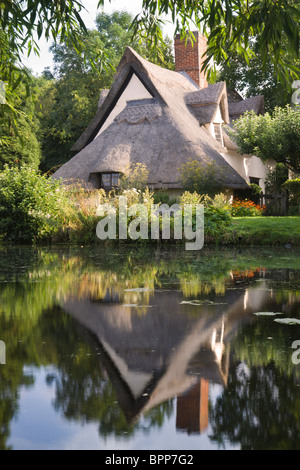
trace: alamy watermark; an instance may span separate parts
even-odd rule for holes
[[[202,248],[204,244],[204,206],[200,204],[186,204],[182,207],[178,204],[174,204],[170,207],[166,204],[159,205],[155,204],[151,204],[149,215],[149,208],[146,204],[138,203],[133,204],[128,207],[126,196],[119,196],[119,208],[107,203],[99,205],[96,215],[103,218],[98,222],[96,229],[96,234],[99,239],[103,240],[108,239],[113,240],[117,239],[122,240],[130,239],[135,240],[140,239],[144,240],[148,239],[155,240],[161,239],[168,240],[172,239],[177,240],[183,239],[186,241],[185,246],[185,250],[198,250]]]
[[[0,364],[6,364],[6,346],[4,341],[0,340]]]
[[[6,104],[6,84],[2,81],[0,79],[0,104]]]
[[[293,89],[297,89],[293,92],[292,97],[292,102],[293,104],[300,105],[300,80],[297,80],[293,82],[292,87]]]
[[[294,340],[291,347],[294,349],[296,349],[297,350],[293,352],[292,356],[292,360],[293,364],[297,365],[300,364],[300,340]]]

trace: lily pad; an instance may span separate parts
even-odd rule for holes
[[[284,318],[280,319],[275,319],[274,321],[278,322],[279,323],[291,325],[298,324],[300,324],[300,319],[292,318]]]
[[[135,304],[124,304],[121,306],[126,307],[130,307],[145,308],[150,308],[154,306],[152,305],[141,305],[137,304],[133,303]]]
[[[282,312],[253,312],[255,315],[260,316],[269,316],[282,315]]]
[[[226,305],[226,303],[220,303],[207,300],[191,300],[189,301],[181,301],[180,304],[184,304],[197,305]]]
[[[131,289],[125,289],[126,292],[142,292],[153,291],[153,289],[147,288],[133,288]]]

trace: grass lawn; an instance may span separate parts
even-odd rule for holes
[[[274,217],[268,217],[244,217],[234,218],[234,226],[235,236],[239,241],[240,244],[255,245],[281,245],[290,244],[294,246],[300,246],[300,216]]]

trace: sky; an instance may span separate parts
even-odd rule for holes
[[[133,15],[140,13],[142,8],[142,0],[111,0],[110,2],[106,0],[103,7],[97,10],[97,6],[98,0],[82,0],[82,2],[87,11],[82,13],[81,15],[88,29],[92,29],[95,28],[95,20],[98,13],[102,10],[106,13],[111,13],[116,10],[123,11],[127,11]],[[29,58],[25,57],[23,59],[24,65],[31,69],[34,74],[37,75],[41,74],[45,67],[50,67],[51,70],[53,65],[52,60],[52,55],[49,50],[51,43],[47,43],[45,39],[41,38],[39,42],[40,52],[40,56],[38,57],[32,52]],[[171,24],[165,29],[165,34],[172,36],[174,28]]]

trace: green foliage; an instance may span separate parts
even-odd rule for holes
[[[81,53],[71,44],[55,44],[51,48],[55,65],[54,74],[57,80],[51,80],[49,86],[45,90],[41,98],[43,104],[40,116],[42,131],[41,135],[43,158],[41,167],[43,171],[53,170],[70,159],[73,155],[71,148],[89,124],[97,111],[98,103],[101,89],[106,89],[110,88],[118,64],[127,46],[131,46],[144,57],[168,68],[173,68],[172,50],[170,40],[166,38],[162,47],[164,51],[163,58],[158,57],[150,53],[146,41],[132,40],[132,34],[130,28],[132,17],[129,13],[116,11],[110,15],[103,13],[99,14],[96,20],[97,30],[89,30],[82,39]],[[97,51],[105,51],[105,57],[109,59],[109,65],[103,66],[103,58]]]
[[[277,193],[281,191],[283,183],[287,180],[288,176],[288,171],[286,167],[286,166],[281,163],[277,163],[272,167],[268,168],[267,175],[265,181],[266,192],[271,194],[273,193]]]
[[[299,3],[292,0],[258,0],[250,1],[222,0],[209,0],[200,2],[196,0],[176,1],[162,0],[158,2],[154,0],[143,0],[143,9],[141,14],[137,16],[134,22],[134,31],[145,30],[154,38],[153,47],[157,47],[155,39],[160,36],[164,22],[163,18],[165,14],[169,14],[176,25],[176,32],[181,32],[183,38],[192,29],[194,24],[208,35],[208,51],[206,63],[208,67],[212,58],[218,65],[230,60],[233,54],[239,53],[248,61],[255,52],[251,46],[251,39],[255,39],[263,65],[267,64],[270,58],[276,72],[284,82],[289,81],[291,76],[298,77],[299,70],[295,68],[294,58],[298,57],[299,49],[299,30],[298,26],[299,12]],[[290,53],[286,56],[286,48]],[[103,5],[104,0],[100,0]]]
[[[86,54],[79,55],[72,45],[56,45],[51,48],[54,55],[56,80],[48,80],[47,85],[42,91],[40,99],[41,107],[39,114],[42,129],[41,138],[43,158],[41,166],[42,171],[48,171],[66,162],[72,155],[70,151],[72,146],[90,122],[96,113],[100,90],[105,82],[100,79],[99,70],[95,70],[87,59],[88,53],[92,62],[93,52],[102,48],[102,44],[96,32],[90,31],[83,40]],[[100,70],[100,62],[97,66]]]
[[[272,160],[284,164],[289,170],[300,173],[300,111],[298,106],[294,108],[287,106],[284,108],[276,107],[272,114],[257,115],[252,111],[245,114],[233,123],[234,130],[229,132],[234,141],[238,144],[239,150],[242,154],[254,154],[261,158],[265,162]]]
[[[116,11],[111,14],[107,14],[103,12],[97,15],[96,22],[96,26],[106,54],[109,58],[110,66],[115,69],[126,47],[130,46],[144,58],[156,64],[168,69],[174,69],[174,61],[172,47],[174,42],[170,38],[163,36],[157,38],[157,48],[152,47],[151,39],[148,39],[147,34],[142,34],[142,36],[133,36],[132,29],[133,16],[129,13],[125,11]]]
[[[39,131],[39,122],[36,115],[34,102],[28,97],[24,86],[19,86],[19,95],[13,98],[14,110],[8,120],[3,108],[7,105],[0,105],[0,117],[2,124],[0,130],[0,168],[3,168],[4,164],[28,164],[34,168],[38,168],[41,158],[41,150],[38,137]],[[32,77],[32,86],[34,86],[34,80]]]
[[[30,0],[22,2],[1,2],[1,14],[0,19],[1,29],[10,33],[14,38],[11,47],[18,51],[26,44],[30,50],[34,48],[38,49],[38,43],[34,40],[34,36],[37,32],[37,40],[44,34],[47,39],[51,37],[54,41],[60,37],[69,37],[75,42],[78,38],[78,26],[85,28],[79,13],[83,7],[82,3],[76,0],[62,0],[59,5],[59,8],[55,5],[43,2],[39,0]]]
[[[254,38],[249,42],[255,54],[251,56],[248,61],[242,54],[235,53],[230,54],[230,60],[223,60],[218,73],[218,81],[225,81],[228,90],[236,91],[240,93],[242,97],[247,98],[258,95],[264,95],[264,110],[271,113],[276,106],[284,107],[291,102],[292,86],[294,81],[300,78],[300,71],[291,76],[287,76],[285,82],[280,81],[270,55],[267,59],[267,63],[263,64],[258,42]],[[282,51],[284,51],[287,58],[289,57],[288,45],[284,41],[282,47]],[[295,65],[300,65],[300,59],[296,60],[293,56],[291,58]]]
[[[119,191],[117,194],[113,191],[107,195],[103,189],[97,190],[91,193],[79,190],[69,192],[71,209],[67,224],[57,235],[57,241],[69,241],[77,243],[93,243],[98,242],[96,235],[96,226],[100,219],[106,217],[106,214],[99,218],[96,214],[97,209],[100,204],[108,204],[116,210],[116,221],[117,225],[116,229],[117,241],[119,232],[119,200],[120,196],[127,198],[127,205],[128,209],[132,204],[142,204],[146,208],[145,217],[145,222],[148,226],[148,239],[144,240],[131,240],[130,236],[127,237],[127,243],[162,243],[162,230],[163,218],[160,213],[158,219],[160,234],[159,239],[151,240],[151,229],[153,204],[157,204],[157,210],[161,204],[168,204],[170,208],[172,206],[164,200],[155,203],[155,196],[148,188],[141,190],[134,188]],[[196,204],[204,204],[205,239],[207,243],[230,243],[230,228],[232,224],[231,208],[224,194],[220,194],[211,199],[208,195],[200,195],[195,192],[193,193],[185,192],[178,199],[178,204],[183,209],[182,216],[182,224],[184,220],[184,208],[185,204],[189,204],[193,205],[193,215],[192,224],[195,231],[195,208]],[[165,242],[174,243],[174,218],[171,214],[170,221],[170,239]],[[127,215],[127,229],[134,218]]]
[[[214,163],[210,162],[202,164],[195,160],[194,161],[190,161],[185,164],[183,164],[179,170],[180,174],[180,178],[183,188],[190,192],[195,192],[199,194],[206,194],[213,197],[220,192],[223,186],[219,179],[219,170]]]
[[[21,2],[4,1],[0,5],[0,81],[6,82],[6,102],[1,111],[1,123],[5,122],[6,126],[10,126],[15,117],[16,110],[14,106],[14,102],[19,93],[20,85],[24,85],[29,96],[31,78],[27,71],[22,65],[23,57],[32,53],[39,54],[39,41],[43,33],[47,41],[51,39],[55,41],[67,41],[75,45],[76,49],[80,50],[81,42],[80,35],[85,28],[79,12],[83,7],[80,1],[74,0],[61,0],[58,5],[52,2],[47,2],[36,0],[26,0]]]
[[[12,163],[21,162],[30,164],[37,167],[41,158],[41,153],[40,146],[38,142],[37,134],[39,127],[39,123],[35,113],[35,104],[32,98],[37,82],[30,72],[26,69],[21,70],[17,64],[17,57],[11,55],[10,46],[7,39],[4,35],[3,31],[0,31],[0,123],[0,170],[5,163]],[[7,70],[7,60],[9,63],[9,70]],[[11,78],[13,85],[9,82]]]
[[[186,190],[179,198],[179,202],[182,207],[186,204],[193,204],[191,205],[202,204],[204,207],[204,234],[206,243],[221,243],[225,244],[229,243],[228,235],[231,231],[228,231],[232,224],[231,210],[230,205],[225,195],[221,193],[214,196],[213,198],[206,194],[199,194],[196,192],[192,193]]]
[[[158,190],[160,191],[155,191],[153,195],[154,204],[167,204],[170,206],[177,203],[177,197],[173,197],[169,194],[167,190]]]
[[[142,190],[146,187],[148,179],[149,171],[146,165],[141,163],[137,163],[130,166],[124,173],[121,178],[120,184],[120,188],[122,191],[134,188],[137,190]]]
[[[283,188],[289,192],[289,212],[291,215],[296,214],[300,214],[300,178],[296,178],[294,179],[287,180],[282,186]]]
[[[33,169],[25,166],[17,167],[10,167],[6,165],[0,175],[0,234],[6,240],[10,240],[16,242],[31,242],[41,240],[49,240],[53,234],[57,231],[63,222],[66,203],[65,192],[59,183],[48,179]]]
[[[300,247],[300,231],[299,216],[292,217],[290,216],[282,217],[266,216],[261,216],[257,217],[248,217],[234,218],[233,223],[233,228],[234,236],[233,241],[238,244],[250,246],[279,246],[283,247],[288,244],[295,247]]]
[[[299,73],[294,60],[299,54],[299,35],[298,31],[299,3],[292,0],[283,0],[279,1],[269,0],[251,2],[231,0],[210,0],[203,2],[192,0],[171,2],[164,0],[158,2],[154,0],[143,0],[141,14],[136,16],[131,26],[131,32],[138,32],[149,50],[166,63],[163,42],[162,27],[164,23],[163,16],[170,14],[176,27],[176,32],[181,31],[184,36],[190,28],[192,17],[197,27],[208,34],[208,48],[207,67],[212,57],[219,64],[227,60],[235,53],[243,54],[247,61],[251,56],[251,39],[255,39],[263,64],[271,58],[275,70],[284,81],[290,81],[291,75],[296,79]],[[15,93],[22,79],[27,85],[27,79],[20,66],[23,54],[39,53],[39,39],[44,35],[47,40],[52,39],[56,42],[72,44],[79,53],[85,50],[82,41],[82,32],[86,33],[86,29],[80,15],[83,5],[79,0],[60,0],[59,5],[37,0],[26,0],[21,2],[2,2],[0,6],[0,23],[1,27],[0,48],[0,80],[7,81],[9,91],[8,102],[10,93]],[[105,48],[93,52],[97,59],[105,56]],[[104,5],[104,0],[98,0],[98,6]],[[9,114],[11,110],[8,106],[5,111]]]
[[[232,224],[232,220],[229,212],[219,207],[213,206],[215,205],[210,205],[204,209],[204,228],[205,240],[207,244],[212,242],[218,244],[225,244],[230,243],[228,236],[228,229]]]
[[[286,181],[282,186],[290,192],[295,197],[300,199],[300,178],[294,178],[296,179],[291,179]]]
[[[3,169],[4,164],[28,164],[35,168],[38,168],[41,158],[41,151],[39,142],[36,133],[37,124],[32,116],[26,119],[25,115],[19,115],[16,120],[17,129],[17,133],[15,133],[12,127],[8,129],[3,126],[1,131],[7,139],[5,144],[0,146],[0,165]]]

